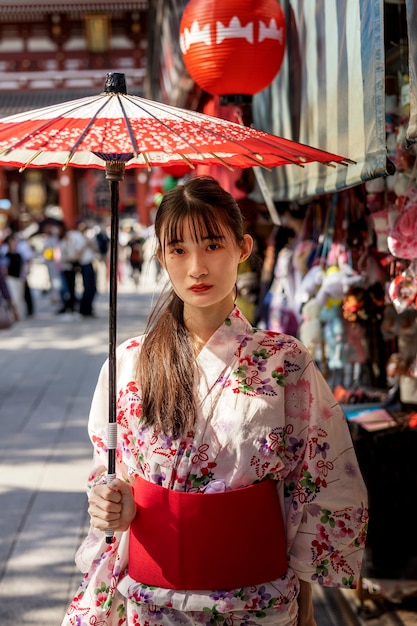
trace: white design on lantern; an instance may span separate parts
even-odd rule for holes
[[[274,39],[278,40],[283,45],[284,28],[277,28],[276,20],[272,17],[269,24],[269,27],[260,20],[259,27],[259,42],[261,42],[265,39]]]
[[[229,26],[225,26],[222,22],[216,22],[216,44],[222,43],[225,39],[242,38],[246,39],[250,43],[254,43],[254,23],[250,22],[244,27],[242,27],[240,20],[236,15],[230,21]],[[211,46],[210,23],[206,24],[201,30],[198,21],[194,21],[191,25],[190,29],[185,27],[183,32],[180,36],[180,47],[183,54],[186,54],[191,46],[196,43],[202,43]],[[259,23],[259,32],[258,41],[261,42],[267,39],[276,39],[283,45],[284,34],[284,30],[281,26],[278,30],[275,18],[270,18],[269,26],[260,20]]]
[[[253,22],[248,23],[246,27],[242,27],[241,23],[238,17],[234,16],[230,21],[229,27],[225,26],[220,22],[216,23],[217,28],[216,33],[216,43],[218,44],[222,43],[226,39],[241,38],[245,38],[249,43],[253,43]]]
[[[209,23],[204,26],[201,30],[198,21],[192,22],[191,29],[185,28],[180,38],[180,47],[183,54],[187,52],[192,44],[197,43],[203,43],[207,45],[211,45],[210,27]]]

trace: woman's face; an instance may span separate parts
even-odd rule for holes
[[[16,252],[17,248],[17,239],[13,237],[10,237],[9,241],[8,239],[8,247],[10,252]]]
[[[182,239],[177,241],[166,241],[159,257],[169,276],[174,289],[184,303],[184,310],[199,309],[210,309],[218,307],[224,308],[226,316],[233,307],[234,293],[238,264],[248,258],[252,249],[252,239],[249,235],[245,235],[241,245],[238,244],[232,234],[226,231],[215,237],[196,236],[195,228],[190,228],[190,223],[186,220],[182,234]]]

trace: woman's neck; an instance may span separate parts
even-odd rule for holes
[[[197,352],[201,350],[210,338],[223,323],[234,308],[234,303],[230,302],[221,307],[216,306],[215,310],[205,309],[199,309],[190,311],[184,308],[184,322],[186,327],[190,333]]]

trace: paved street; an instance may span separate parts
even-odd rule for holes
[[[85,483],[91,460],[91,449],[86,430],[88,411],[99,370],[108,351],[108,294],[100,294],[97,300],[97,320],[53,314],[58,307],[34,289],[36,315],[0,333],[0,449],[1,453],[0,504],[1,526],[0,549],[0,626],[55,626],[59,625],[70,597],[80,578],[73,562],[86,519]],[[152,297],[150,293],[124,293],[125,286],[121,284],[119,296],[119,341],[143,330]],[[35,275],[35,284],[41,284],[41,271]]]
[[[55,315],[56,304],[51,304],[48,295],[42,295],[43,281],[42,268],[35,265],[31,283],[34,287],[36,313],[34,317],[18,323],[12,329],[0,332],[0,453],[0,499],[1,521],[0,554],[0,626],[59,626],[67,605],[81,577],[74,564],[74,554],[84,532],[87,518],[84,486],[91,460],[91,449],[86,430],[89,407],[99,368],[106,357],[108,346],[107,313],[108,295],[100,292],[96,307],[98,318],[92,319]],[[356,614],[357,596],[352,592],[319,589],[314,592],[318,626],[386,626],[417,623],[416,614],[394,614],[364,621]],[[137,290],[127,279],[119,288],[118,342],[142,330],[154,296],[152,291],[155,280],[149,276]]]

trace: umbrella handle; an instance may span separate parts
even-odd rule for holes
[[[106,543],[110,545],[113,541],[114,531],[112,528],[108,528],[106,529],[105,530],[105,535]],[[116,478],[116,474],[115,473],[113,474],[107,474],[106,479],[106,484],[110,483]]]
[[[119,234],[119,180],[123,177],[124,165],[106,163],[106,178],[110,180],[111,202],[110,271],[109,302],[109,412],[108,435],[108,467],[107,482],[111,482],[116,476],[116,458],[117,436],[116,401],[116,352],[117,330],[117,281]],[[113,529],[109,528],[105,530],[106,543],[111,544],[113,540]]]
[[[117,423],[108,423],[108,472],[106,478],[106,484],[110,483],[116,478],[115,465],[115,459],[117,443]],[[112,528],[107,528],[105,531],[106,544],[112,544],[114,532]]]

